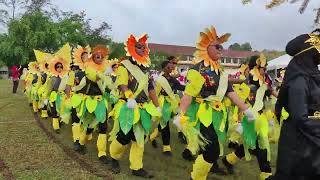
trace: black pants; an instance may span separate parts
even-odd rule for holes
[[[13,93],[16,93],[17,91],[18,86],[19,82],[19,80],[13,80]]]
[[[256,143],[256,149],[252,150],[249,150],[251,154],[256,156],[258,161],[260,171],[263,172],[271,173],[271,168],[270,163],[267,158],[267,149],[260,149],[259,147],[258,140]],[[234,147],[236,156],[240,159],[244,157],[245,156],[244,147],[242,144],[240,145],[235,145]]]
[[[117,134],[117,138],[116,138],[119,143],[123,145],[123,146],[128,144],[132,141],[136,141],[135,136],[133,130],[133,128],[130,128],[132,129],[128,132],[129,133],[125,135],[120,128],[119,132]]]
[[[217,162],[218,159],[220,154],[220,148],[219,144],[218,137],[212,125],[208,126],[210,127],[205,127],[204,125],[200,124],[200,132],[209,142],[209,144],[205,146],[204,150],[203,150],[199,153],[202,154],[205,161],[209,163],[213,163]]]
[[[59,118],[56,108],[56,104],[54,102],[52,108],[50,105],[51,117],[54,118]]]
[[[103,123],[98,123],[98,133],[101,134],[106,134],[107,132],[107,120]],[[78,116],[77,115],[76,109],[74,107],[73,109],[72,107],[71,112],[72,123],[80,123],[80,120]],[[92,133],[94,129],[95,128],[87,128],[86,134],[88,135]]]
[[[163,144],[163,145],[168,146],[166,145],[170,145],[170,128],[169,121],[168,121],[166,126],[164,127],[166,128],[161,129],[160,123],[158,126],[158,129],[161,133]]]

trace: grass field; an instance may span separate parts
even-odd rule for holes
[[[5,179],[117,179],[121,180],[134,179],[141,179],[132,176],[129,167],[128,152],[120,162],[122,172],[118,175],[112,175],[109,170],[109,166],[100,163],[96,155],[96,133],[93,140],[88,143],[88,153],[85,155],[80,155],[72,151],[72,146],[71,125],[63,125],[60,134],[54,134],[51,128],[51,119],[40,119],[40,124],[36,119],[24,95],[21,90],[21,83],[17,94],[12,94],[11,91],[12,82],[7,80],[0,80],[0,180]],[[169,158],[162,155],[160,145],[158,149],[153,149],[150,143],[145,144],[144,168],[155,175],[154,179],[165,180],[176,180],[189,179],[192,163],[182,160],[181,153],[185,146],[178,142],[176,131],[172,127],[171,132],[171,144],[173,151],[173,157]],[[254,158],[249,162],[241,161],[236,166],[236,174],[233,176],[218,176],[211,173],[207,179],[218,180],[239,180],[243,179],[250,180],[258,180],[259,170],[257,162]],[[276,147],[272,146],[273,150],[272,157],[272,168],[274,168],[276,158],[274,152]],[[159,145],[162,139],[158,139]],[[129,146],[126,151],[129,152]]]

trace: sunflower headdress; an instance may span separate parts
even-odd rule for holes
[[[131,56],[133,61],[134,61],[139,65],[141,65],[145,67],[149,67],[151,62],[150,61],[149,54],[150,50],[148,47],[147,42],[147,38],[148,38],[147,34],[145,34],[138,38],[138,39],[132,35],[129,36],[126,43],[125,44],[125,49],[127,53],[126,54],[127,56]],[[144,52],[142,56],[140,55],[136,52],[136,47],[139,46],[139,48],[144,48]]]
[[[200,32],[200,35],[197,41],[196,46],[197,49],[194,54],[195,60],[194,58],[194,63],[198,63],[202,61],[204,61],[204,66],[208,67],[209,65],[211,69],[217,72],[222,70],[221,69],[218,59],[211,59],[211,58],[208,53],[208,49],[210,45],[215,44],[221,44],[227,41],[231,34],[228,33],[221,36],[217,36],[216,30],[212,25],[210,29],[208,28],[205,29],[204,32]]]
[[[34,74],[39,72],[39,67],[37,62],[35,61],[31,62],[28,64],[28,69],[29,73],[30,73]]]
[[[108,47],[107,47],[103,45],[98,45],[92,49],[92,53],[88,61],[84,63],[85,68],[89,68],[96,71],[101,72],[103,72],[106,68],[108,64],[107,60],[109,56],[109,51]],[[102,62],[101,64],[97,64],[95,61],[95,57],[96,59],[97,57],[102,58]]]
[[[37,63],[38,61],[40,71],[43,72],[48,73],[49,71],[49,70],[48,66],[50,61],[53,57],[53,55],[52,54],[43,52],[38,50],[34,50],[34,53],[36,57]]]
[[[91,50],[89,46],[83,47],[79,45],[73,50],[73,57],[74,65],[80,66],[78,67],[83,70],[85,69],[85,65],[86,61],[90,60],[89,59],[89,56],[91,52]],[[87,59],[82,59],[84,58],[83,56],[86,52],[87,54]]]
[[[250,67],[250,73],[253,77],[253,81],[258,81],[260,85],[264,84],[264,76],[260,74],[260,73],[259,69],[262,68],[266,68],[266,57],[261,52],[260,56],[255,60],[255,63],[253,59],[252,59],[250,63],[252,67]]]
[[[49,70],[52,75],[52,76],[61,77],[62,77],[68,73],[70,69],[71,57],[71,48],[69,44],[67,43],[57,52],[55,53],[53,58],[49,63]],[[62,66],[62,68],[61,72],[58,72],[57,69],[58,66]]]

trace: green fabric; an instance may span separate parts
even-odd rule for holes
[[[105,102],[104,100],[100,100],[102,101],[98,102],[97,106],[94,112],[94,113],[96,117],[96,121],[100,122],[101,123],[105,122],[106,118],[106,109]]]
[[[219,130],[220,126],[223,121],[223,112],[213,111],[212,116],[212,123],[216,133],[217,133],[218,138],[220,142],[225,142],[226,138],[226,133],[225,131],[221,131]]]
[[[91,113],[86,113],[85,116],[84,116],[80,119],[83,125],[84,130],[85,130],[89,127],[96,127],[94,126],[98,123],[95,122],[95,116]]]
[[[162,120],[165,122],[162,122],[166,124],[171,118],[172,111],[171,110],[171,105],[165,98],[162,110]]]
[[[143,147],[144,145],[144,130],[140,123],[138,123],[133,126],[133,130],[137,144],[139,145],[137,146]]]
[[[62,100],[62,98],[61,94],[58,93],[57,96],[55,104],[56,102],[56,109],[59,114],[60,112]]]
[[[255,149],[256,147],[257,133],[256,135],[254,120],[253,122],[249,122],[247,117],[245,115],[242,121],[243,131],[243,142],[246,147],[250,149]]]
[[[151,117],[149,113],[144,109],[140,109],[140,117],[142,125],[142,126],[144,129],[146,133],[146,134],[150,134],[151,130]]]
[[[126,136],[131,129],[133,124],[134,114],[134,110],[132,109],[130,109],[126,106],[128,105],[123,105],[121,109],[120,110],[119,119],[120,127],[124,134],[125,134]]]
[[[189,121],[192,122],[194,122],[196,120],[197,114],[199,108],[199,104],[193,99],[187,110],[186,114],[185,114],[188,118],[189,116]]]

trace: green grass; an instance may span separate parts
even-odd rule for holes
[[[61,147],[57,144],[49,140],[46,135],[36,123],[26,98],[23,94],[20,88],[18,94],[14,95],[11,92],[11,81],[4,80],[0,80],[0,124],[1,128],[0,133],[0,157],[10,169],[16,179],[102,179],[88,171],[81,168],[79,164],[74,159],[67,156]],[[184,146],[178,142],[177,134],[174,128],[171,128],[171,137],[173,153],[173,157],[169,158],[162,155],[161,139],[158,138],[159,149],[153,149],[150,143],[145,144],[144,164],[144,168],[155,174],[155,179],[164,180],[171,180],[188,179],[192,168],[192,163],[183,160],[181,156]],[[241,161],[236,166],[236,175],[232,176],[219,176],[210,174],[208,179],[218,180],[222,179],[231,180],[242,180],[240,179],[253,180],[258,179],[260,173],[256,159],[254,158],[251,162]],[[110,167],[99,162],[97,157],[96,142],[97,134],[94,134],[94,139],[87,144],[88,152],[85,156],[78,155],[74,158],[80,158],[88,163],[98,171],[103,173],[108,171]],[[141,179],[132,176],[129,167],[129,161],[128,157],[130,146],[128,146],[125,155],[120,162],[122,172],[113,178],[122,180],[133,179]],[[55,134],[55,136],[65,146],[72,149],[71,125],[64,125],[59,135]],[[51,127],[51,119],[40,119],[46,127],[52,132]],[[273,150],[272,166],[274,170],[276,156]],[[109,131],[112,128],[110,124]],[[0,175],[0,179],[4,177]]]

